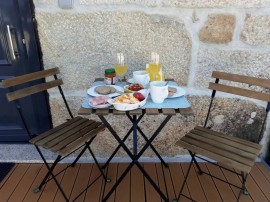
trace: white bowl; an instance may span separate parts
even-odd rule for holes
[[[146,102],[149,94],[149,90],[143,89],[139,91],[137,91],[143,94],[145,98],[143,101],[133,104],[121,103],[114,103],[114,100],[117,98],[113,99],[108,100],[109,103],[113,105],[116,110],[123,111],[127,111],[136,109],[142,107]]]

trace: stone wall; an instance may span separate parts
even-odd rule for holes
[[[211,92],[207,89],[212,70],[218,70],[266,78],[270,78],[270,0],[234,0],[230,1],[222,0],[197,0],[193,1],[183,0],[74,0],[73,9],[63,10],[58,7],[57,0],[34,0],[40,40],[42,49],[45,68],[56,66],[60,67],[61,75],[65,83],[64,89],[74,114],[78,111],[87,89],[96,77],[102,77],[105,69],[114,65],[116,52],[124,52],[128,58],[129,76],[133,70],[145,68],[150,52],[155,51],[160,54],[160,58],[166,77],[175,79],[178,83],[186,88],[188,93],[188,97],[196,116],[187,118],[177,114],[168,124],[154,143],[164,156],[175,156],[185,153],[183,149],[174,146],[174,143],[194,126],[203,124],[209,102],[209,96]],[[235,134],[255,142],[257,136],[252,134],[256,133],[263,119],[265,103],[257,101],[224,94],[218,94],[209,123],[212,128],[229,134]],[[95,140],[94,147],[100,157],[105,157],[109,155],[116,144],[109,132],[106,131]],[[67,116],[60,98],[54,91],[50,91],[50,102],[54,125],[59,125]],[[121,135],[128,130],[128,120],[120,117],[113,118],[109,116],[109,120]],[[164,116],[146,117],[142,126],[144,130],[151,132]],[[264,152],[268,145],[270,124],[268,120],[267,129],[261,142],[264,146]],[[152,156],[152,151],[147,151],[144,156]],[[132,139],[127,139],[128,143],[131,148]],[[124,123],[125,127],[119,127],[119,122]],[[117,155],[124,156],[123,150]],[[139,139],[141,146],[143,140]]]

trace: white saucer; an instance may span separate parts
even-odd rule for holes
[[[97,93],[95,90],[96,87],[101,86],[105,86],[103,85],[97,85],[99,86],[94,86],[92,87],[87,90],[87,94],[88,94],[95,97],[97,96],[101,96],[102,94]],[[124,92],[124,89],[122,87],[115,85],[105,85],[108,86],[115,88],[117,91]],[[112,93],[107,95],[110,97],[114,97],[120,95],[119,93]]]
[[[177,90],[176,94],[175,92],[173,96],[169,96],[166,98],[173,98],[180,97],[184,95],[185,95],[186,91],[182,88],[178,86],[173,86],[169,85],[170,87],[178,89]]]
[[[134,84],[134,79],[132,78],[130,78],[126,81],[129,83]]]

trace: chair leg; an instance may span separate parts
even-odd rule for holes
[[[203,174],[203,172],[200,167],[195,157],[195,153],[192,153],[190,150],[189,153],[191,155],[192,159],[194,162],[198,170],[198,174],[201,175]]]
[[[104,173],[95,156],[89,145],[87,145],[88,148],[90,153],[91,153],[92,156],[95,162],[95,163],[97,166],[99,170],[105,181],[106,182],[108,183],[112,181],[108,178],[107,177]]]
[[[60,184],[53,173],[45,158],[38,147],[35,144],[35,146],[43,161],[48,170],[48,174],[51,175],[57,186],[65,199],[65,201],[69,201]],[[62,156],[58,156],[56,160],[57,160],[57,163],[61,157]]]
[[[71,165],[71,167],[74,167],[75,165],[82,155],[86,150],[88,147],[86,146],[90,145],[95,138],[97,136],[94,136],[90,141],[86,143],[86,145],[79,154]]]
[[[173,201],[171,202],[178,202],[180,199],[181,195],[184,195],[182,193],[185,185],[187,181],[189,173],[190,173],[191,167],[194,160],[193,161],[193,157],[190,163],[185,177],[184,176],[184,181],[182,185],[179,193],[177,197],[178,198],[173,199]],[[187,197],[188,198],[192,200],[193,201],[191,198]]]
[[[245,186],[246,182],[247,179],[248,175],[249,174],[243,174],[245,173],[241,172],[242,182],[242,189],[241,189],[237,198],[237,202],[238,202],[241,196],[242,191],[244,195],[248,195],[249,193],[246,188],[246,184]]]

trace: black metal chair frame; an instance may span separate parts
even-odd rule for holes
[[[140,163],[139,159],[143,154],[146,150],[146,149],[150,147],[154,152],[160,160],[162,164],[166,167],[168,167],[168,166],[157,151],[156,150],[152,144],[152,143],[157,136],[158,136],[160,132],[168,122],[171,119],[172,115],[167,115],[165,119],[164,119],[156,130],[149,139],[146,136],[143,132],[138,125],[142,118],[144,117],[145,113],[144,113],[138,117],[136,116],[138,115],[131,115],[127,113],[126,114],[127,116],[132,123],[132,127],[124,137],[122,141],[121,139],[104,116],[100,115],[98,115],[100,119],[111,133],[115,139],[116,139],[119,144],[104,166],[103,168],[104,168],[108,165],[111,160],[115,155],[120,148],[121,148],[121,146],[131,159],[132,161],[123,173],[118,179],[114,185],[111,189],[103,199],[102,201],[107,201],[111,195],[122,181],[124,178],[132,168],[135,164],[150,183],[159,194],[163,200],[167,202],[169,200],[159,188],[153,180],[148,174]],[[144,139],[145,139],[146,143],[142,149],[138,152],[137,151],[137,130],[141,134]],[[131,152],[125,144],[125,141],[132,132],[133,132],[133,153]]]
[[[58,155],[51,166],[49,164],[38,146],[34,144],[34,145],[42,159],[48,171],[47,173],[38,187],[33,190],[35,194],[36,193],[40,192],[43,186],[49,181],[53,179],[63,196],[65,200],[66,201],[70,201],[69,200],[57,179],[56,178],[59,174],[63,172],[70,167],[74,167],[75,165],[86,150],[88,149],[93,158],[93,159],[99,170],[101,174],[94,179],[91,183],[87,185],[87,187],[78,194],[73,200],[74,201],[77,199],[91,186],[102,176],[106,183],[112,181],[105,175],[105,171],[103,171],[96,158],[90,146],[91,142],[92,143],[96,136],[95,136],[92,138],[83,145],[73,151],[67,155],[65,156]],[[53,171],[57,164],[64,159],[69,156],[73,153],[79,150],[79,149],[83,149],[81,151],[73,162],[60,171],[54,175]],[[18,101],[18,99],[14,100],[14,101],[24,127],[30,139],[31,139],[37,135],[31,135],[31,133],[26,123],[25,119],[21,110],[21,107]],[[62,89],[60,85],[57,85],[58,89],[64,102],[71,119],[75,118],[72,114]],[[11,92],[15,91],[13,87],[8,87],[8,91]],[[55,80],[57,80],[58,79],[56,74],[53,74]],[[42,92],[47,92],[47,90],[46,90]]]
[[[237,172],[234,170],[225,167],[217,163],[215,163],[192,152],[192,151],[188,150],[189,153],[191,157],[191,161],[189,164],[188,169],[185,176],[184,177],[184,181],[180,189],[180,191],[177,198],[172,201],[175,202],[179,201],[181,196],[185,197],[191,200],[191,201],[195,201],[192,198],[182,193],[188,177],[190,171],[193,163],[193,161],[198,171],[199,176],[200,175],[205,174],[211,176],[211,177],[219,180],[230,185],[239,189],[240,189],[240,191],[237,197],[238,202],[241,195],[241,191],[243,194],[248,195],[249,193],[246,188],[246,181],[248,176],[248,172],[246,175],[244,172]],[[228,181],[222,179],[207,172],[202,171],[196,159],[196,158],[200,159],[204,161],[214,165],[220,168],[228,171],[237,175],[241,177],[242,186],[241,187],[231,183]],[[268,102],[266,108],[266,112],[262,125],[257,142],[258,143],[262,137],[263,134],[268,113],[270,109],[270,102]],[[212,92],[210,104],[208,110],[206,119],[204,124],[204,128],[206,128],[209,118],[214,99],[216,94],[216,90],[213,90]],[[215,83],[219,83],[219,78],[216,78]]]

